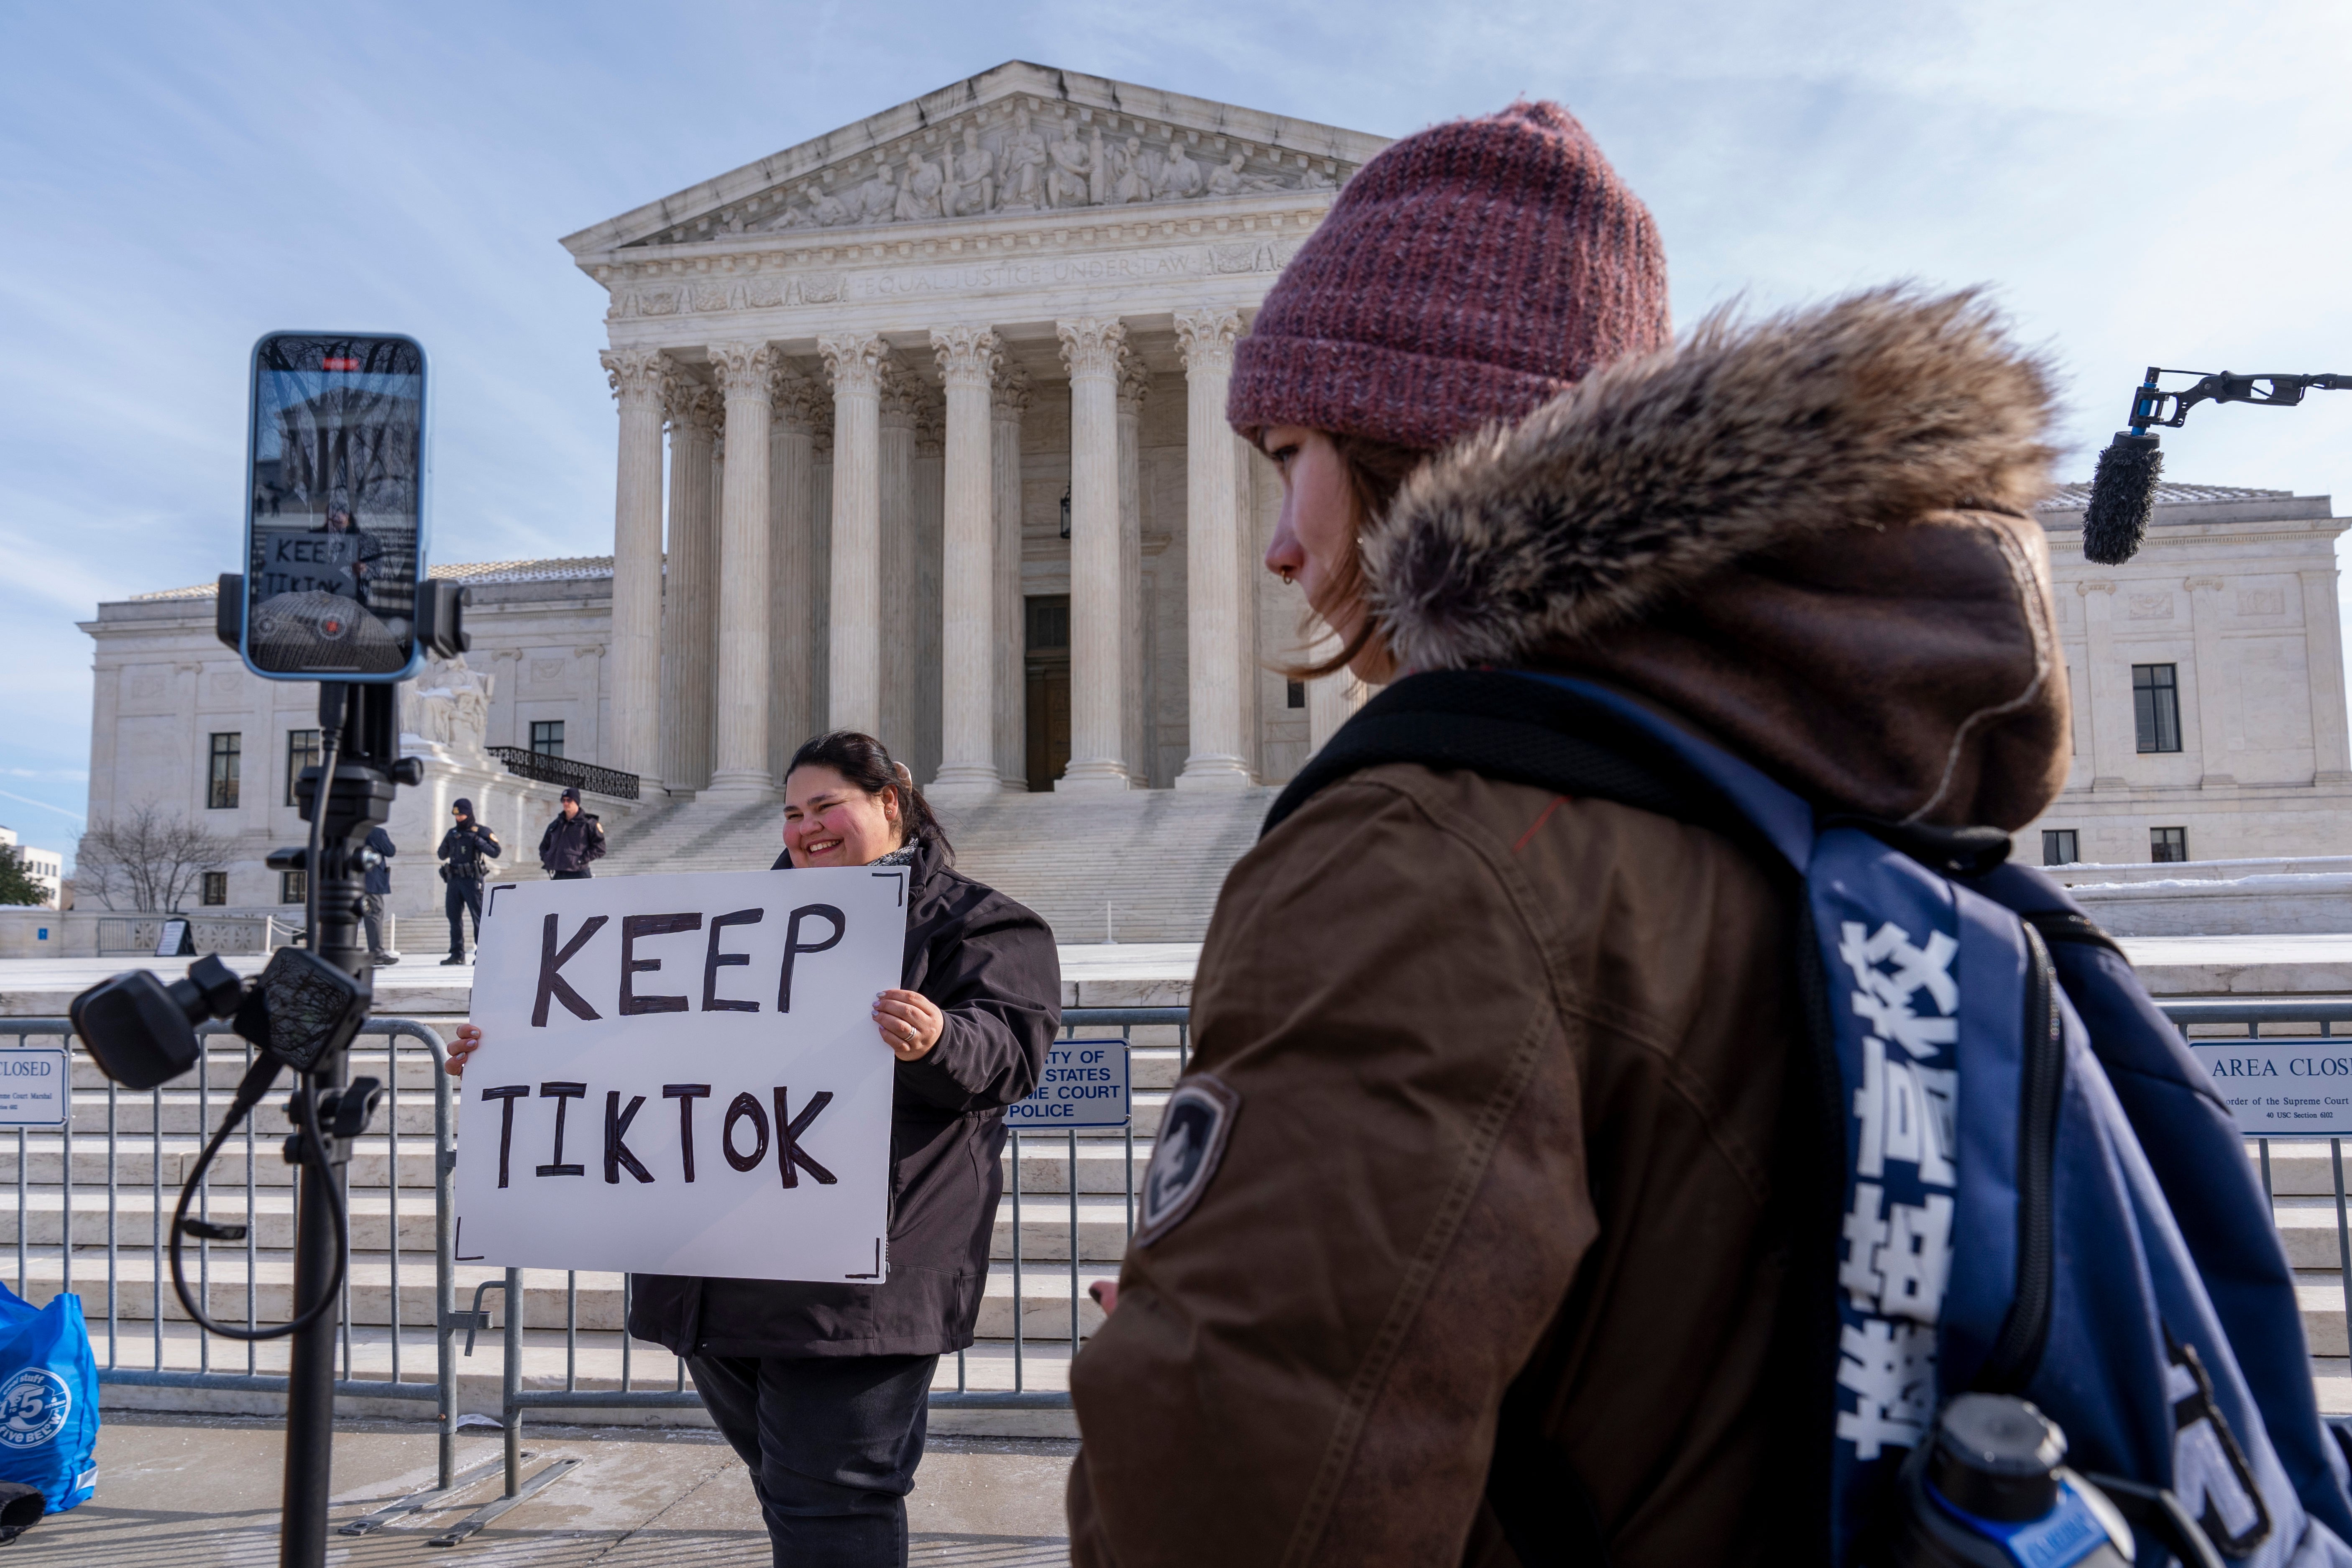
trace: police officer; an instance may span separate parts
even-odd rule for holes
[[[462,798],[453,802],[454,825],[446,832],[436,854],[443,863],[440,873],[446,885],[444,906],[450,924],[451,952],[443,965],[465,964],[464,913],[470,910],[473,918],[475,937],[478,943],[484,883],[490,872],[489,861],[504,854],[492,831],[474,820],[470,801]]]
[[[383,939],[383,905],[391,890],[388,861],[396,855],[396,846],[381,825],[372,829],[364,847],[379,858],[367,866],[364,875],[363,922],[372,964],[381,967],[399,963],[399,955],[386,947]]]
[[[551,879],[583,879],[593,875],[589,863],[604,856],[607,848],[605,836],[595,815],[583,813],[578,790],[568,786],[562,792],[560,815],[547,825],[539,849],[540,863]]]

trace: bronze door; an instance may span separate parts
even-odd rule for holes
[[[1067,595],[1038,595],[1025,599],[1026,773],[1030,791],[1051,791],[1069,762],[1071,691],[1069,638],[1069,601]]]

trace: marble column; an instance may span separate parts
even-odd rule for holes
[[[1308,682],[1307,690],[1309,735],[1309,756],[1321,750],[1330,738],[1367,700],[1370,690],[1352,672],[1343,669]],[[1317,651],[1318,658],[1338,650],[1334,640]]]
[[[829,706],[832,608],[832,524],[834,496],[834,448],[833,404],[827,395],[813,437],[810,495],[811,708],[808,732],[813,735],[830,728]]]
[[[2330,567],[2299,572],[2312,717],[2315,785],[2352,782],[2352,742],[2347,740],[2347,716],[2336,569]]]
[[[912,625],[919,598],[917,531],[915,510],[916,425],[921,388],[894,360],[884,374],[878,416],[880,558],[880,602],[883,618],[879,728],[874,731],[894,756],[912,763],[917,747],[917,666],[919,662]]]
[[[575,740],[567,734],[567,755],[584,761],[605,754],[603,742],[610,723],[605,702],[606,696],[604,665],[608,653],[608,645],[593,644],[574,647],[571,651],[583,687],[583,707],[586,715],[584,732]]]
[[[730,458],[722,496],[721,535],[711,791],[713,797],[749,803],[773,796],[768,742],[770,664],[771,381],[776,356],[766,343],[745,342],[710,345],[707,353],[724,395]]]
[[[829,547],[828,727],[873,732],[881,727],[881,514],[879,410],[882,372],[889,352],[878,335],[841,334],[820,337],[818,344],[833,384],[835,433]]]
[[[815,430],[828,404],[824,389],[789,367],[780,366],[774,376],[771,402],[769,552],[770,692],[768,743],[770,774],[781,787],[793,752],[824,727],[817,668],[814,521]]]
[[[982,327],[959,325],[930,333],[945,385],[940,712],[942,757],[933,787],[943,794],[985,795],[998,790],[994,731],[998,638],[993,626],[999,590],[993,562],[997,544],[992,458],[992,387],[1002,348],[994,333]]]
[[[2232,745],[2231,717],[2232,707],[2228,696],[2222,665],[2220,595],[2225,583],[2217,575],[2191,575],[2183,583],[2190,601],[2194,658],[2190,682],[2195,697],[2202,787],[2228,787],[2236,784],[2234,751],[2242,750],[2242,739]]]
[[[709,731],[716,617],[713,598],[718,561],[714,449],[721,411],[711,387],[675,374],[665,384],[671,442],[668,544],[662,618],[661,782],[669,793],[690,793],[707,785],[709,767]]]
[[[1025,658],[1025,610],[1022,577],[1023,533],[1022,421],[1031,395],[1027,374],[1018,364],[1001,357],[992,389],[991,406],[993,548],[992,561],[993,593],[992,753],[1001,784],[1006,790],[1026,790]]]
[[[1224,413],[1241,320],[1238,311],[1213,310],[1178,313],[1175,326],[1187,373],[1187,646],[1189,755],[1175,785],[1186,789],[1244,789],[1252,782],[1244,752],[1242,669],[1233,654],[1242,640],[1244,604],[1233,563],[1245,550],[1241,513],[1240,451]]]
[[[1075,791],[1128,789],[1130,776],[1124,763],[1123,648],[1117,384],[1126,352],[1126,327],[1118,320],[1087,319],[1057,323],[1071,396],[1071,760],[1055,788]]]
[[[1139,356],[1130,353],[1122,364],[1118,387],[1118,440],[1120,532],[1119,548],[1121,648],[1122,756],[1135,787],[1148,787],[1150,777],[1145,705],[1145,630],[1141,530],[1140,417],[1149,385],[1149,373]]]
[[[2112,609],[2116,585],[2113,581],[2091,580],[2075,584],[2085,611],[2085,698],[2090,705],[2093,744],[2092,786],[2093,790],[2128,788],[2124,771],[2127,759],[2136,755],[2136,722],[2128,668],[2116,666],[2112,628]]]
[[[911,488],[911,546],[914,589],[902,621],[911,656],[909,677],[914,729],[904,760],[918,779],[934,777],[941,762],[945,410],[944,399],[926,385],[916,407]]]
[[[660,392],[667,363],[657,351],[620,350],[599,354],[618,405],[619,430],[611,622],[612,723],[595,755],[601,764],[654,780],[659,774],[663,494],[663,413]]]

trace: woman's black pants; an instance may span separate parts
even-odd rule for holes
[[[922,1454],[927,1425],[927,1397],[938,1360],[936,1355],[793,1358],[688,1357],[687,1366],[714,1423],[747,1465],[770,1533],[776,1568],[904,1568],[908,1549],[905,1500]]]

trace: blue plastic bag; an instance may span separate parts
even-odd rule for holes
[[[0,1479],[39,1488],[49,1514],[71,1509],[93,1496],[96,1476],[95,1449],[100,1426],[98,1370],[78,1294],[60,1294],[37,1310],[0,1284]]]

